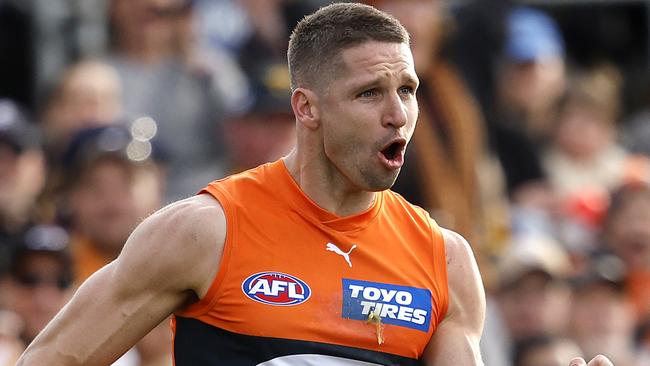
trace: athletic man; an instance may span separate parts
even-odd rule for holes
[[[144,221],[132,234],[119,258],[92,276],[64,309],[28,349],[19,365],[108,365],[169,314],[173,315],[175,365],[482,365],[479,349],[485,306],[483,289],[475,261],[467,243],[459,235],[439,228],[422,209],[412,206],[389,190],[397,177],[419,112],[414,96],[418,85],[406,31],[395,19],[368,6],[338,3],[324,8],[299,23],[290,40],[289,57],[293,91],[291,102],[297,123],[296,149],[284,159],[210,184],[200,195],[170,205]]]

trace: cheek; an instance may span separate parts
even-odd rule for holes
[[[347,127],[332,132],[325,140],[324,144],[326,155],[333,160],[344,162],[349,165],[361,163],[370,156],[370,150],[371,140],[367,133],[359,133],[356,129]]]
[[[324,109],[329,113],[322,115],[323,143],[324,154],[336,164],[344,164],[348,166],[354,166],[360,169],[367,165],[369,160],[373,159],[373,153],[378,149],[378,142],[386,135],[380,123],[381,119],[377,109],[357,104],[340,101],[336,103],[329,103]]]
[[[327,156],[331,157],[336,156],[341,156],[344,158],[361,145],[361,140],[362,136],[357,132],[359,128],[356,119],[346,113],[341,109],[330,109],[331,112],[323,116],[322,124],[323,132],[323,147]]]
[[[412,103],[408,107],[408,123],[405,127],[407,132],[407,137],[409,141],[414,133],[419,115],[419,107],[417,102],[418,101],[414,99]]]

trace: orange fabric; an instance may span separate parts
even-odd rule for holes
[[[100,252],[98,249],[96,249],[88,239],[80,235],[76,235],[72,237],[71,245],[71,249],[74,262],[75,279],[75,283],[80,284],[82,283],[95,272],[113,260]]]
[[[176,327],[176,319],[173,315],[170,319],[170,328],[172,332],[172,345],[176,344],[175,343]],[[176,361],[175,352],[172,352],[172,365],[174,366],[176,365]]]
[[[440,229],[424,210],[408,203],[396,193],[389,191],[379,192],[372,207],[356,216],[339,217],[320,208],[304,194],[292,178],[281,160],[212,183],[202,191],[215,197],[223,206],[227,221],[226,241],[220,267],[211,287],[204,298],[177,315],[193,318],[231,332],[249,335],[315,341],[374,350],[419,359],[439,322],[444,318],[449,304],[444,243]],[[342,317],[343,288],[347,279],[430,290],[431,320],[424,331],[398,325],[383,324],[384,344],[378,345],[375,324]],[[311,290],[311,297],[305,302],[292,306],[274,306],[253,301],[243,292],[243,282],[253,274],[266,271],[287,273],[307,283]],[[342,256],[326,249],[326,243],[334,243],[346,252],[356,245],[349,255],[351,267]]]
[[[650,271],[632,270],[627,277],[626,284],[627,292],[636,310],[637,317],[642,320],[650,320]]]

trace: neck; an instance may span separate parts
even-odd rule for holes
[[[342,217],[360,213],[371,207],[375,198],[375,192],[365,191],[352,185],[324,156],[308,156],[297,147],[288,156],[284,158],[284,162],[289,172],[305,194],[320,207],[330,212]]]

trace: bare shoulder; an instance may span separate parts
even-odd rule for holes
[[[441,228],[444,239],[448,265],[458,265],[470,259],[474,258],[472,250],[468,242],[463,236],[452,230]]]
[[[445,242],[450,301],[448,316],[460,315],[468,322],[475,325],[482,324],[485,314],[485,295],[482,281],[478,267],[471,247],[467,241],[459,234],[450,230],[442,229]]]
[[[443,234],[445,241],[449,293],[449,305],[447,314],[434,333],[425,351],[424,358],[426,365],[484,365],[481,359],[479,343],[482,333],[485,316],[485,295],[477,264],[469,243],[460,235],[452,231],[443,229]]]
[[[166,236],[174,237],[179,236],[190,239],[198,245],[205,242],[198,239],[217,239],[213,236],[218,236],[225,227],[225,215],[223,209],[217,200],[206,194],[195,196],[175,202],[159,210],[144,221],[143,225],[161,232]],[[184,241],[169,242],[170,245],[179,244],[183,244]]]
[[[226,233],[226,221],[223,209],[217,200],[208,195],[198,195],[171,204],[159,210],[146,219],[133,231],[117,261],[117,265],[127,270],[115,272],[129,274],[133,268],[147,269],[153,275],[157,275],[168,284],[180,290],[193,290],[199,296],[205,294],[218,268]]]

